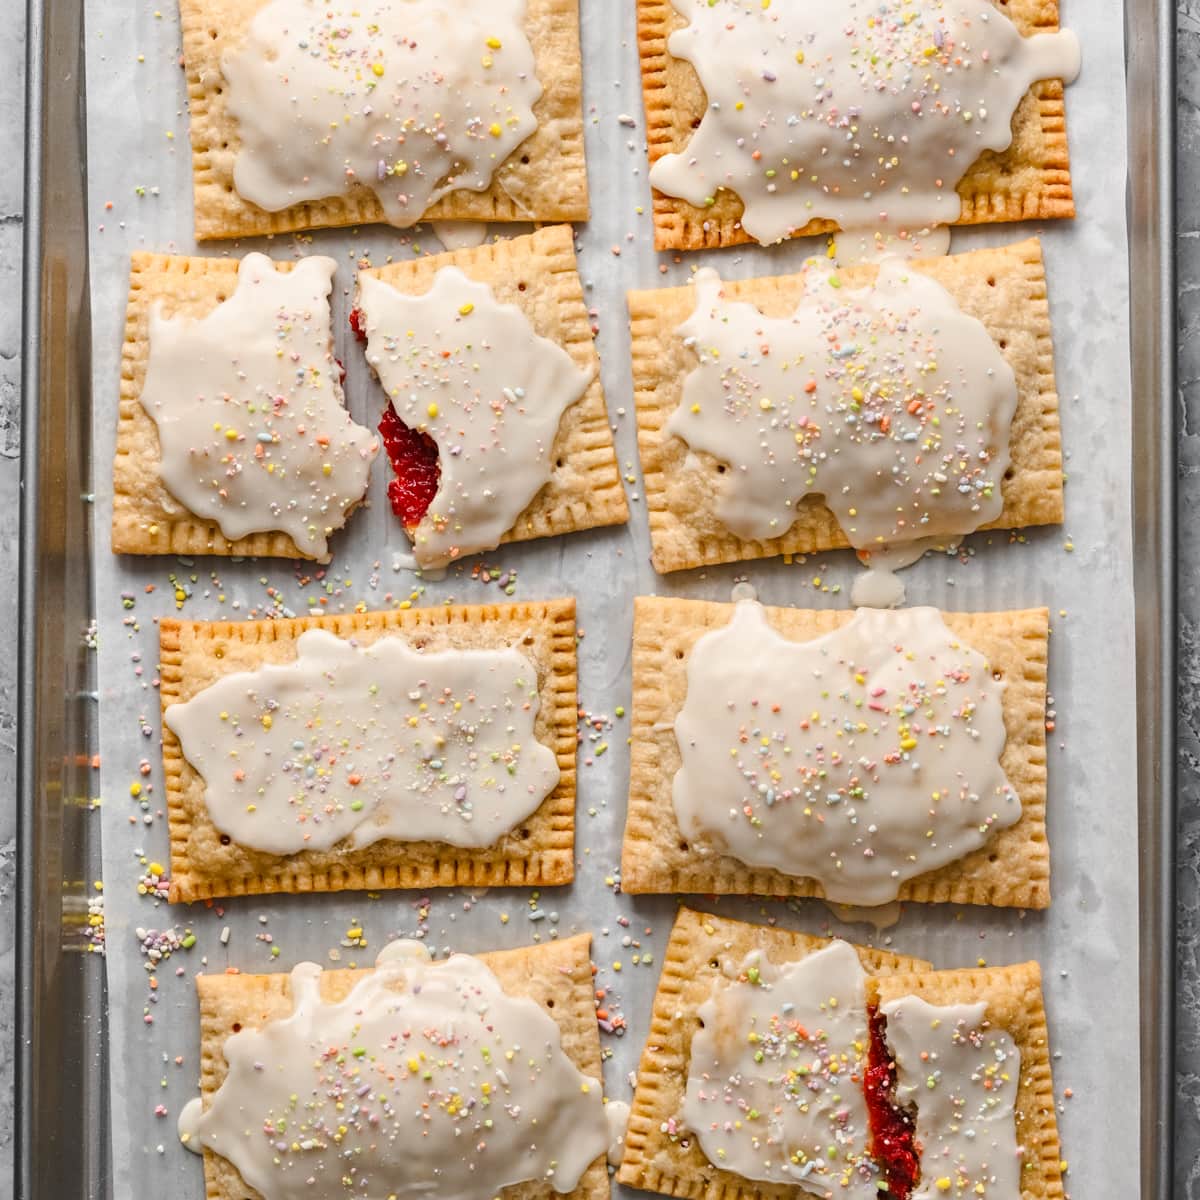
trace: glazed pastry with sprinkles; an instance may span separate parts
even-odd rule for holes
[[[690,24],[670,34],[668,52],[691,63],[707,96],[707,108],[685,151],[664,156],[651,168],[650,181],[661,192],[702,208],[711,206],[718,191],[728,189],[742,199],[744,231],[763,244],[779,242],[818,218],[831,220],[844,230],[882,230],[896,235],[954,223],[961,211],[955,186],[984,150],[1002,150],[1010,144],[1012,113],[1033,82],[1054,77],[1070,82],[1079,71],[1079,46],[1067,30],[1023,39],[1007,16],[987,0],[852,0],[840,5],[811,0],[671,0]]]

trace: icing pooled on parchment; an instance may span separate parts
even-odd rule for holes
[[[489,285],[471,280],[454,266],[440,269],[427,293],[416,295],[404,293],[372,275],[360,275],[360,307],[365,319],[368,358],[402,424],[429,435],[437,445],[440,475],[435,496],[418,524],[409,530],[418,565],[435,568],[482,550],[494,548],[551,476],[552,450],[563,412],[583,395],[594,374],[579,368],[564,348],[537,333],[518,306],[498,303]]]
[[[276,530],[288,534],[305,556],[327,558],[327,536],[344,525],[348,510],[362,500],[379,440],[352,420],[344,407],[339,367],[334,357],[329,297],[336,263],[325,257],[305,257],[286,273],[262,254],[251,253],[240,262],[234,294],[202,318],[165,317],[156,305],[149,315],[149,358],[139,402],[157,426],[160,449],[159,475],[166,489],[193,515],[215,522],[228,540]]]
[[[1019,102],[1036,81],[1053,78],[1071,81],[1079,71],[1079,42],[1068,30],[1023,38],[1002,10],[983,0],[671,0],[689,24],[669,35],[669,54],[693,64],[708,101],[701,122],[684,149],[657,160],[649,176],[654,188],[701,208],[710,206],[721,188],[737,193],[745,206],[741,225],[758,242],[774,243],[816,219],[829,219],[844,229],[911,231],[954,222],[962,211],[956,185],[984,150],[1003,150],[1012,142],[1011,121]]]
[[[852,946],[838,940],[799,961],[776,965],[760,952],[753,952],[731,980],[719,980],[698,1013],[701,1025],[692,1038],[682,1118],[711,1162],[746,1178],[796,1186],[820,1196],[835,1194],[853,1200],[875,1200],[881,1177],[868,1155],[870,1132],[862,1079],[869,1048],[864,971]]]
[[[325,1003],[320,996],[321,968],[312,962],[298,965],[291,974],[292,1015],[232,1034],[223,1047],[229,1071],[202,1113],[190,1105],[179,1127],[190,1149],[208,1148],[232,1162],[246,1183],[268,1200],[334,1200],[349,1195],[371,1198],[433,1196],[446,1200],[492,1200],[503,1187],[526,1181],[546,1181],[558,1192],[572,1192],[591,1163],[604,1154],[610,1138],[598,1081],[582,1074],[562,1050],[559,1026],[533,999],[509,995],[483,961],[461,954],[434,964],[421,944],[401,941],[384,948],[374,971],[361,978],[343,1000]]]
[[[475,847],[491,846],[538,808],[560,781],[556,755],[533,736],[540,703],[535,665],[514,648],[416,651],[400,636],[383,636],[365,648],[321,630],[308,630],[297,640],[295,661],[227,675],[185,702],[168,707],[163,720],[179,739],[184,756],[205,780],[205,804],[214,826],[241,846],[279,855],[330,848],[344,839],[354,849],[385,838]]]
[[[415,224],[435,201],[456,190],[485,191],[498,168],[537,127],[532,108],[542,94],[532,49],[523,26],[527,0],[366,0],[362,3],[315,0],[271,0],[255,14],[244,43],[226,54],[222,64],[228,110],[237,120],[241,146],[233,169],[238,194],[269,212],[342,195],[356,184],[373,191],[389,223],[403,227]]]
[[[915,1140],[920,1149],[920,1177],[910,1200],[1020,1200],[1023,1155],[1016,1138],[1015,1104],[1020,1075],[1020,1053],[1009,1034],[986,1023],[986,1002],[937,1007],[916,996],[905,996],[884,1004],[880,1010],[886,1019],[886,1038],[897,1067],[895,1103],[916,1111]]]
[[[744,601],[736,606],[729,623],[704,635],[690,651],[685,702],[674,723],[682,764],[673,781],[673,803],[679,827],[694,854],[728,854],[748,865],[818,880],[828,900],[872,906],[895,900],[903,882],[963,857],[1020,818],[1021,804],[999,762],[1006,738],[1002,706],[1003,684],[994,679],[983,656],[950,633],[937,609],[859,610],[846,626],[806,642],[789,641],[771,628],[761,605]]]
[[[817,263],[805,268],[803,294],[792,316],[767,318],[751,303],[727,299],[717,273],[705,268],[696,275],[694,312],[677,331],[699,360],[684,381],[681,401],[666,428],[693,449],[711,454],[729,467],[716,481],[716,516],[738,537],[757,540],[782,536],[792,526],[800,500],[817,494],[834,514],[849,542],[874,565],[903,566],[934,545],[950,545],[1002,514],[1002,481],[1009,462],[1010,428],[1018,397],[1014,373],[980,321],[964,313],[940,283],[894,259],[888,259],[870,284],[857,290],[843,287],[836,271]]]

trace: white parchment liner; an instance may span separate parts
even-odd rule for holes
[[[824,905],[723,900],[716,911],[889,944],[947,967],[1040,958],[1045,972],[1057,1095],[1074,1090],[1059,1112],[1069,1191],[1077,1196],[1135,1194],[1138,1160],[1137,921],[1128,341],[1122,7],[1116,0],[1065,1],[1063,17],[1083,41],[1084,73],[1066,95],[1077,220],[1043,226],[1068,472],[1066,528],[1031,532],[1017,545],[1003,532],[969,538],[970,562],[929,557],[905,573],[909,601],[963,610],[1049,605],[1053,619],[1050,670],[1055,726],[1049,748],[1053,907],[1044,914],[908,906],[898,927],[878,936],[865,926],[837,927]],[[165,808],[159,744],[156,617],[176,614],[171,571],[191,589],[182,617],[239,619],[276,587],[291,610],[305,612],[310,597],[326,596],[325,611],[386,607],[412,590],[413,576],[390,566],[405,537],[385,505],[386,462],[372,471],[372,502],[336,540],[327,585],[300,587],[289,563],[113,559],[108,547],[119,360],[130,251],[191,252],[191,176],[177,12],[171,0],[161,7],[88,0],[87,20],[91,261],[94,333],[95,522],[105,878],[114,1194],[128,1200],[202,1195],[200,1164],[175,1140],[175,1115],[197,1087],[199,1035],[191,974],[202,969],[285,970],[306,957],[325,963],[351,924],[362,923],[371,948],[341,951],[342,962],[368,965],[386,937],[418,928],[415,894],[276,897],[175,910],[136,895],[140,853],[167,862],[166,818],[145,827],[129,784],[153,784],[152,812]],[[637,477],[624,290],[686,281],[692,264],[717,263],[726,279],[793,269],[814,243],[676,257],[653,252],[632,0],[584,0],[585,113],[594,220],[580,231],[582,276],[598,316],[604,381],[623,471]],[[617,896],[604,880],[617,868],[627,774],[626,719],[604,736],[609,751],[579,771],[578,874],[573,887],[544,891],[539,907],[559,920],[528,921],[528,891],[491,892],[467,907],[464,893],[429,892],[428,944],[470,952],[592,928],[601,985],[614,988],[629,1024],[625,1038],[605,1037],[607,1094],[628,1100],[675,900]],[[651,569],[639,477],[629,527],[510,547],[486,560],[519,571],[516,600],[575,593],[579,600],[581,702],[596,713],[629,708],[630,599],[640,592],[727,600],[734,580],[747,575],[767,604],[845,606],[855,567],[848,551],[788,566],[779,560],[657,578]],[[375,263],[412,253],[397,232],[376,228],[241,243],[279,257],[320,250],[339,259],[334,306],[353,416],[374,424],[382,399],[344,322],[355,259],[369,248]],[[144,1020],[150,990],[134,930],[190,924],[198,943],[160,966],[151,1025]],[[421,602],[503,600],[496,588],[470,579],[469,566],[426,589]],[[1026,225],[955,231],[954,250],[1008,242],[1034,231]],[[637,937],[655,965],[634,967],[623,936]],[[202,254],[234,254],[231,245],[208,244]],[[148,779],[137,772],[143,756],[154,765]]]

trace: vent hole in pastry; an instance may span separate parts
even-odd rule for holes
[[[225,657],[225,648],[221,645],[216,645],[213,650],[213,657],[217,659],[221,659]]]
[[[999,342],[999,346],[1001,350],[1007,349],[1008,343],[1007,339],[1001,339]]]
[[[1011,466],[1004,472],[1004,479],[1007,481],[1011,481],[1015,476],[1015,469]]]
[[[241,1022],[234,1022],[232,1025],[232,1029],[234,1033],[240,1032],[242,1028]]]
[[[996,287],[996,280],[994,276],[989,276],[986,281],[989,287]]]
[[[717,473],[722,475],[726,473],[727,469],[726,464],[718,464],[717,469]]]
[[[209,29],[209,35],[212,40],[217,40],[219,35],[218,30],[216,29]]]
[[[555,1001],[552,997],[547,999],[545,1002],[547,1008],[552,1009],[555,1007]]]
[[[231,840],[229,836],[222,834],[220,837],[220,845],[227,846],[231,844]]]
[[[520,281],[517,286],[518,287],[518,291],[523,292],[527,290],[527,285],[525,281]]]
[[[689,845],[686,840],[682,840],[678,843],[678,847],[681,852],[687,853],[689,849]]]
[[[698,1017],[697,1022],[698,1027],[702,1029],[705,1028],[705,1022],[703,1019]],[[709,965],[716,966],[716,959]]]
[[[522,840],[528,840],[531,835],[531,831],[527,828],[523,828],[519,831],[519,835]]]
[[[522,164],[528,165],[530,161],[530,157],[526,154],[522,155],[520,160]]]
[[[565,463],[565,459],[561,457],[558,457],[555,464],[556,468],[560,469],[564,467]]]
[[[681,660],[685,657],[683,649],[677,648],[675,652],[675,656],[676,660]]]
[[[996,863],[999,857],[997,853],[991,853],[988,857],[989,863]]]

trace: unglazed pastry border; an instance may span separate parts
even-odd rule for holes
[[[361,614],[340,614],[287,620],[200,622],[164,620],[160,623],[161,710],[188,699],[221,676],[271,662],[292,661],[296,653],[268,656],[259,646],[296,642],[305,630],[323,629],[343,638],[400,634],[417,649],[516,647],[537,666],[540,707],[535,728],[539,740],[555,752],[560,773],[558,785],[531,816],[493,846],[479,849],[453,847],[443,843],[384,840],[358,850],[303,851],[286,857],[255,851],[224,841],[207,814],[204,780],[184,757],[178,739],[163,720],[163,756],[170,839],[170,900],[189,901],[236,895],[463,886],[541,886],[567,883],[573,878],[576,780],[577,663],[574,598],[517,604],[434,607]]]
[[[686,697],[688,659],[702,634],[729,623],[735,605],[695,600],[640,597],[635,600],[633,641],[630,786],[622,858],[622,889],[627,893],[749,894],[794,897],[824,896],[816,880],[749,866],[728,855],[698,855],[679,830],[672,798],[672,783],[681,761],[673,725]],[[1000,762],[1022,802],[1022,815],[1015,825],[995,832],[981,848],[952,863],[909,880],[900,887],[899,900],[1043,909],[1050,904],[1050,858],[1046,830],[1046,713],[1048,610],[1037,609],[1002,613],[942,614],[949,629],[982,654],[1007,684],[1002,702],[1007,739]],[[853,611],[765,608],[770,625],[785,638],[804,642],[848,624]]]
[[[602,1079],[601,1051],[592,995],[589,933],[559,941],[475,955],[495,974],[506,993],[535,999],[560,1028],[563,1050],[582,1073]],[[200,1009],[201,1051],[201,1095],[206,1109],[227,1074],[223,1044],[236,1028],[259,1028],[271,1020],[285,1018],[292,1011],[289,973],[269,974],[200,974],[196,980]],[[566,1194],[555,1193],[549,1183],[537,1181],[504,1188],[498,1194],[506,1200],[607,1200],[610,1184],[603,1156],[590,1165],[574,1190]],[[204,1149],[205,1200],[262,1200],[260,1194],[246,1185],[232,1163],[212,1151]],[[332,1003],[345,997],[359,979],[370,974],[371,970],[324,970],[319,980],[322,999]]]
[[[154,304],[160,304],[163,317],[205,317],[231,296],[237,287],[240,259],[166,255],[137,251],[131,257],[129,293],[122,350],[116,445],[113,466],[113,496],[111,547],[114,554],[239,556],[313,559],[282,531],[266,531],[231,540],[223,535],[218,523],[195,515],[172,495],[160,478],[161,448],[156,424],[140,401],[150,357],[150,314]],[[276,271],[289,274],[296,262],[271,260]],[[333,354],[332,314],[329,353]],[[331,537],[336,540],[342,530],[334,530]],[[348,509],[347,522],[356,507]]]
[[[180,0],[183,52],[191,130],[195,235],[198,241],[281,233],[295,230],[386,222],[375,193],[360,184],[341,196],[297,204],[278,212],[268,212],[238,195],[234,186],[234,163],[241,144],[236,121],[226,110],[222,56],[240,44],[252,18],[270,0]],[[490,188],[484,192],[456,191],[436,202],[422,215],[422,221],[479,221],[502,222],[587,220],[589,213],[583,127],[579,0],[528,0],[525,24],[544,94],[532,108],[539,127],[496,171]],[[523,189],[529,202],[524,206],[514,197]]]
[[[663,1125],[679,1113],[686,1086],[691,1043],[698,1026],[698,1011],[718,979],[724,978],[719,965],[723,958],[740,960],[752,950],[760,950],[774,963],[799,961],[830,943],[830,939],[728,919],[681,908],[673,925],[653,1006],[649,1036],[641,1057],[618,1181],[629,1186],[691,1200],[796,1200],[796,1187],[756,1183],[710,1164],[696,1139],[672,1140]],[[930,966],[926,961],[854,945],[866,972],[884,977],[901,971],[906,979]]]
[[[691,451],[681,438],[667,432],[667,423],[681,401],[684,378],[696,365],[695,355],[685,347],[677,328],[694,310],[694,286],[628,292],[638,442],[652,546],[651,562],[660,573],[721,563],[845,548],[850,544],[834,516],[817,495],[797,502],[795,521],[782,536],[763,540],[744,540],[730,532],[715,513],[721,480],[716,457]],[[966,314],[979,318],[1017,375],[1018,402],[1010,433],[1011,467],[1002,484],[1004,506],[1000,517],[983,529],[1007,529],[1061,524],[1064,518],[1062,444],[1046,277],[1040,242],[1034,237],[1009,246],[911,262],[910,267],[942,284]],[[724,282],[725,296],[757,305],[768,317],[790,315],[803,292],[801,274]],[[830,266],[845,287],[863,287],[876,277],[877,266],[838,269]]]
[[[599,362],[575,257],[573,231],[569,225],[555,225],[521,237],[488,242],[478,247],[406,260],[360,271],[412,296],[427,293],[440,269],[455,266],[471,279],[488,285],[499,302],[518,306],[537,333],[562,347],[580,368],[594,374],[583,396],[564,411],[552,449],[550,478],[500,541],[504,544],[625,523],[629,516],[599,371]]]
[[[1057,1127],[1048,1030],[1041,983],[1041,969],[1036,961],[1010,966],[898,974],[868,980],[868,1002],[879,1005],[906,995],[916,995],[933,1005],[958,1005],[986,1001],[990,1026],[1009,1032],[1020,1054],[1021,1066],[1015,1106],[1018,1146],[1032,1151],[1024,1161],[1035,1164],[1021,1173],[1021,1200],[1061,1200],[1064,1194],[1061,1150]]]
[[[969,169],[957,188],[963,206],[958,225],[1066,218],[1075,216],[1065,118],[1064,89],[1060,79],[1036,83],[1013,113],[1013,144],[1004,152],[985,151]],[[668,35],[688,23],[668,0],[637,0],[638,48],[650,165],[667,153],[684,151],[706,107],[705,94],[693,65],[667,52]],[[741,227],[742,202],[732,191],[720,190],[712,207],[699,208],[655,190],[652,195],[655,249],[694,250],[738,245],[754,240]],[[1003,9],[1022,35],[1058,30],[1058,0],[1004,0]],[[812,220],[793,236],[804,236],[836,230],[836,224],[827,220]]]

